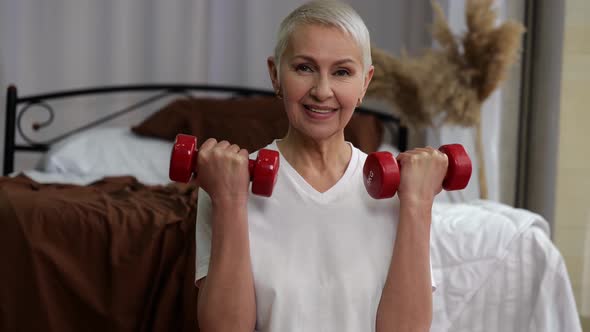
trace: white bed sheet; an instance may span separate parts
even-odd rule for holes
[[[436,203],[433,209],[432,248],[432,261],[434,277],[438,286],[433,299],[434,313],[431,331],[565,331],[570,332],[582,331],[569,278],[562,256],[550,240],[548,223],[539,215],[490,201],[479,200],[468,203],[454,204]]]
[[[37,168],[40,171],[25,171],[27,175],[36,181],[42,183],[57,181],[61,183],[68,183],[83,184],[87,184],[103,177],[112,176],[124,176],[131,175],[137,178],[140,182],[152,185],[169,183],[168,170],[173,143],[157,139],[139,136],[135,134],[127,127],[102,127],[92,129],[67,138],[54,146],[48,151]]]
[[[134,176],[138,181],[150,185],[164,185],[171,182],[168,176],[168,170],[173,142],[138,136],[127,127],[102,127],[92,129],[69,137],[53,146],[42,158],[36,169],[14,172],[11,176],[23,173],[32,179],[40,183],[54,183],[86,185],[106,177],[115,176]]]

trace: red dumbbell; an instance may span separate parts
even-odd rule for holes
[[[169,174],[170,179],[177,182],[189,182],[193,174],[197,175],[197,138],[191,135],[177,134],[171,155]],[[250,179],[252,182],[252,193],[263,196],[271,196],[277,177],[279,166],[279,155],[277,151],[262,149],[258,153],[256,160],[249,160],[249,167]]]
[[[394,196],[400,184],[400,169],[396,160],[390,152],[376,152],[370,154],[366,160],[363,169],[363,175],[365,187],[370,196],[376,199],[390,198]],[[468,155],[462,145],[458,144],[442,145],[439,150],[447,155],[449,162],[446,175],[443,181],[442,187],[448,191],[464,189],[467,185],[471,176],[472,170],[472,164]]]

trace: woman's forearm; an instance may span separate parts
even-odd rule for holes
[[[432,298],[430,260],[430,234],[432,202],[410,203],[405,204],[402,202],[400,209],[400,218],[396,235],[392,258],[377,313],[376,332],[405,331],[429,331],[432,318]]]
[[[255,326],[256,314],[254,288],[250,256],[249,239],[246,208],[233,208],[222,204],[212,207],[212,229],[211,252],[208,275],[199,291],[198,306],[198,320],[201,331],[243,331],[252,332]]]

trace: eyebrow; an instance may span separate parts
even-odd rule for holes
[[[345,58],[335,62],[334,65],[340,65],[348,63],[356,63],[356,61],[354,59],[350,58]],[[314,58],[306,55],[296,55],[292,58],[300,58],[310,62],[314,62],[315,64],[316,60]]]

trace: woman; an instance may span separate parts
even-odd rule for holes
[[[406,331],[428,331],[430,326],[432,307],[432,284],[429,254],[431,211],[434,196],[440,191],[447,165],[446,156],[430,147],[401,153],[398,160],[403,170],[397,197],[377,201],[370,198],[362,182],[362,168],[366,155],[344,140],[344,129],[356,107],[360,104],[373,74],[371,63],[369,34],[362,20],[349,6],[339,2],[322,1],[308,3],[296,9],[281,24],[274,56],[268,58],[270,78],[279,98],[283,99],[290,124],[287,135],[266,147],[280,152],[280,169],[272,198],[248,195],[248,153],[235,145],[210,139],[202,144],[198,158],[200,184],[196,239],[197,247],[196,283],[199,288],[198,319],[202,331]]]

